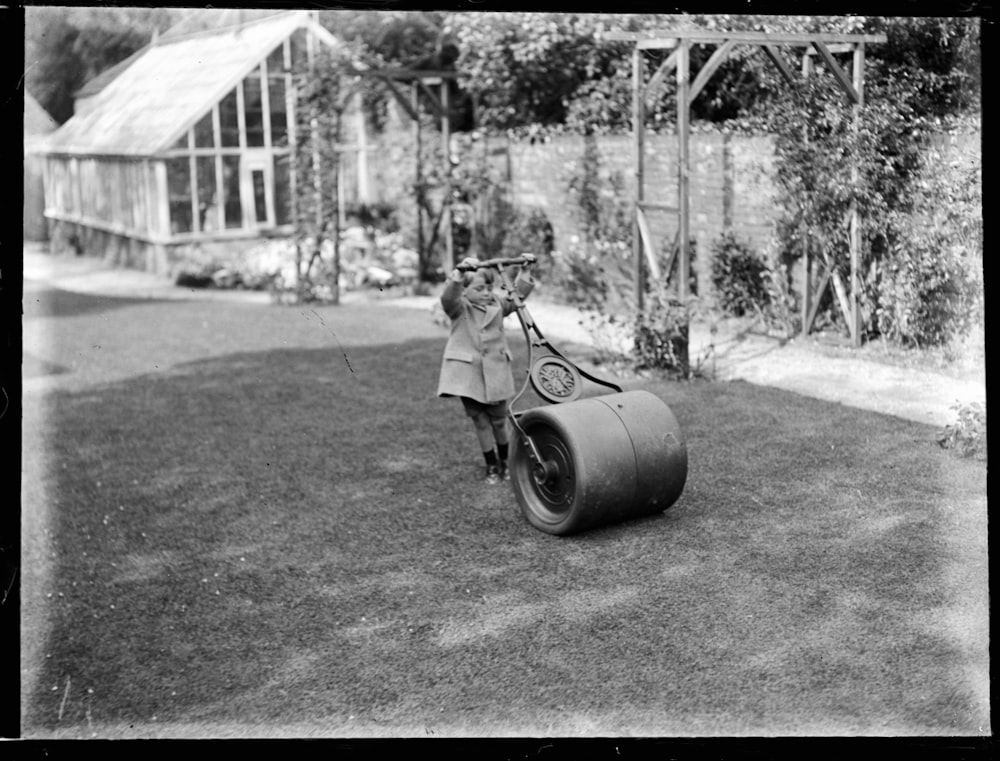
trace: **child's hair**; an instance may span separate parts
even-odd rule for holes
[[[476,277],[482,277],[488,286],[493,287],[495,280],[495,272],[490,268],[479,268],[481,269],[467,271],[463,273],[463,287],[468,287]]]

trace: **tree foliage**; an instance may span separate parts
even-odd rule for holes
[[[605,40],[604,32],[702,28],[715,31],[886,33],[888,42],[867,48],[869,68],[878,75],[892,70],[919,83],[919,97],[908,104],[921,112],[941,114],[976,107],[980,66],[978,20],[973,18],[890,18],[855,16],[798,16],[539,13],[521,12],[482,14],[461,12],[444,14],[443,27],[460,48],[459,68],[470,74],[469,84],[478,92],[480,123],[487,128],[528,134],[563,129],[586,133],[625,132],[631,127],[631,43]],[[737,46],[691,105],[693,121],[724,123],[740,118],[758,120],[788,89],[776,68],[753,46]],[[676,88],[674,77],[666,77],[661,96],[647,111],[647,129],[671,129],[675,120],[673,98]],[[697,72],[715,50],[711,45],[694,45],[691,52],[691,72]],[[654,71],[670,51],[646,51],[643,55],[647,73]]]
[[[181,19],[180,10],[163,8],[67,7],[39,7],[25,8],[25,83],[28,90],[58,123],[64,123],[73,114],[73,96],[88,80],[127,58],[150,42],[155,30],[162,31]]]

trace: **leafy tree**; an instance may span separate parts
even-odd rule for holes
[[[501,130],[515,129],[533,125],[564,125],[574,98],[594,94],[579,91],[586,82],[611,78],[616,81],[621,73],[621,60],[627,61],[627,44],[602,42],[598,34],[608,28],[638,28],[642,23],[651,24],[654,17],[638,15],[623,23],[606,14],[500,13],[489,15],[457,13],[448,15],[445,27],[455,38],[461,51],[460,68],[470,75],[470,86],[476,89],[479,100],[479,120],[486,127]],[[605,112],[613,120],[614,107]]]
[[[381,12],[327,11],[320,14],[321,23],[334,34],[352,45],[357,58],[374,68],[404,68],[424,70],[454,70],[459,51],[454,39],[443,26],[443,14],[438,12],[419,12],[391,11]],[[470,130],[473,126],[473,110],[471,97],[459,81],[450,81],[449,86],[449,99],[451,111],[450,127],[453,132]],[[389,95],[372,81],[362,94],[365,110],[371,124],[379,129],[385,122]],[[430,125],[436,129],[440,125],[433,121]]]
[[[29,7],[25,9],[25,86],[58,122],[63,123],[73,114],[73,94],[90,79],[138,51],[150,41],[155,30],[163,31],[181,18],[178,9],[149,8]]]
[[[63,123],[73,115],[73,94],[83,83],[83,74],[78,57],[74,51],[74,43],[80,32],[64,18],[66,9],[48,8],[27,8],[26,13],[25,64],[25,87],[57,122]]]
[[[942,113],[977,106],[979,70],[978,20],[970,18],[886,18],[855,16],[656,15],[636,14],[496,13],[487,15],[461,12],[444,15],[444,29],[454,38],[462,52],[458,67],[471,74],[470,85],[478,91],[481,123],[488,128],[526,133],[567,128],[576,132],[595,133],[628,131],[631,121],[631,44],[604,40],[605,31],[649,31],[676,28],[741,31],[784,32],[886,33],[889,39],[885,45],[869,46],[867,53],[870,72],[895,68],[919,80],[923,102],[909,103],[920,112]],[[737,46],[691,105],[693,119],[721,123],[759,118],[774,99],[783,97],[788,87],[768,59],[754,46]],[[675,120],[674,77],[665,78],[662,97],[647,112],[647,129],[671,129]],[[711,45],[694,45],[691,51],[691,69],[696,72],[715,50]],[[645,51],[647,70],[653,70],[670,51]]]

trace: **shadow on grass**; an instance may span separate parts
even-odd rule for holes
[[[328,350],[301,349],[238,354],[177,366],[171,372],[54,396],[51,419],[55,568],[45,662],[30,714],[38,733],[76,727],[82,732],[237,723],[262,730],[305,725],[335,737],[385,733],[572,735],[974,733],[977,697],[962,678],[970,663],[945,626],[953,591],[945,566],[963,561],[947,538],[959,532],[954,512],[985,504],[984,468],[945,461],[926,427],[742,383],[642,384],[670,404],[688,438],[690,470],[686,492],[666,514],[563,539],[536,532],[520,516],[510,487],[484,485],[474,436],[458,401],[434,398],[443,339],[350,349],[349,360]]]
[[[38,289],[26,290],[23,296],[23,313],[25,319],[44,317],[70,317],[86,314],[94,314],[137,305],[149,305],[156,300],[130,297],[117,297],[104,294],[90,294],[67,291],[48,287]]]

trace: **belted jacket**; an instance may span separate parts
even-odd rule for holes
[[[504,285],[497,286],[491,303],[483,307],[472,304],[463,294],[463,284],[449,279],[441,296],[441,305],[451,321],[450,334],[443,356],[437,396],[463,396],[488,404],[506,401],[515,394],[511,353],[507,344],[504,329],[504,318],[516,309],[513,296]],[[534,281],[528,270],[521,270],[513,286],[521,297],[525,299],[534,287]]]

